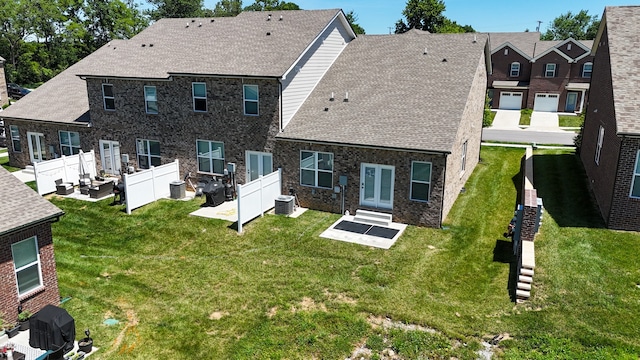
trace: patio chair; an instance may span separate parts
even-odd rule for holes
[[[65,182],[64,183],[62,179],[57,179],[59,180],[55,180],[56,188],[56,194],[61,195],[68,195],[74,192],[74,187],[72,183]]]
[[[79,184],[81,188],[87,186],[87,187],[91,185],[91,175],[86,173],[80,175]]]

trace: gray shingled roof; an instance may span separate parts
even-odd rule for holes
[[[338,58],[278,138],[404,149],[444,152],[451,152],[471,87],[487,41],[487,34],[420,34],[416,31],[399,35],[363,35],[352,41]],[[348,102],[343,101],[347,91],[350,97]],[[332,91],[336,97],[334,101],[329,101]],[[477,42],[472,43],[475,35]]]
[[[64,215],[63,211],[43,198],[5,169],[0,167],[0,202],[0,212],[2,219],[0,222],[0,234],[4,234],[19,228]]]
[[[638,92],[638,84],[640,84],[640,72],[638,66],[640,59],[640,6],[622,6],[620,7],[606,7],[604,17],[606,23],[610,56],[614,106],[617,125],[617,133],[622,134],[640,134],[640,122],[637,117],[640,112],[640,92]]]
[[[491,51],[495,50],[502,45],[507,42],[511,43],[515,47],[530,57],[533,57],[536,42],[540,40],[540,32],[499,32],[497,33],[489,33]]]
[[[218,18],[176,19],[162,19],[129,40],[116,46],[112,44],[111,51],[103,54],[100,65],[84,71],[79,75],[118,77],[151,78],[166,78],[171,74],[200,74],[281,77],[294,63],[303,52],[341,10],[340,9],[324,10],[243,12],[235,17]],[[270,13],[271,20],[267,20]]]

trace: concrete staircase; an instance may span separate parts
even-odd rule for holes
[[[35,171],[33,165],[27,165],[22,171],[22,172],[27,174],[34,175],[35,173]]]
[[[535,266],[535,256],[534,241],[522,241],[522,252],[518,269],[518,278],[516,292],[516,302],[519,303],[526,301],[530,298]]]
[[[380,213],[371,211],[363,210],[358,209],[353,221],[372,225],[385,226],[389,226],[392,222],[392,214]]]

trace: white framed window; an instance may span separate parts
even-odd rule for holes
[[[432,164],[429,162],[412,161],[411,176],[410,199],[416,201],[429,202],[431,175]]]
[[[61,130],[59,132],[59,136],[61,153],[66,156],[78,154],[81,148],[80,145],[80,137],[78,132],[65,131]]]
[[[567,45],[567,49],[569,52],[572,48],[572,45],[573,44],[569,43]]]
[[[224,144],[223,142],[219,142],[204,140],[197,140],[196,142],[198,166],[198,172],[213,174],[224,174],[225,165]]]
[[[144,86],[145,108],[147,114],[158,114],[158,108],[156,86]]]
[[[194,112],[207,112],[207,96],[206,83],[201,83],[193,82],[192,85],[193,107]]]
[[[113,89],[113,85],[111,84],[102,84],[103,101],[105,110],[115,110],[115,101]]]
[[[37,237],[34,236],[11,245],[12,254],[19,296],[23,295],[42,286],[42,279],[40,261],[37,241]]]
[[[259,100],[258,85],[243,85],[243,91],[244,115],[259,115]]]
[[[632,182],[631,185],[630,197],[636,198],[640,198],[640,150],[638,150],[635,163]]]
[[[595,157],[595,163],[599,165],[600,156],[602,148],[604,135],[605,129],[601,126],[600,125],[598,137],[596,150]]]
[[[137,139],[136,143],[137,145],[137,153],[138,167],[142,169],[148,169],[152,166],[157,166],[161,165],[160,145],[161,144],[157,141],[142,139]]]
[[[17,125],[10,125],[10,134],[14,153],[15,152],[22,152],[21,149],[21,142],[20,137],[19,130]]]
[[[307,151],[302,150],[300,157],[300,181],[301,185],[325,188],[332,188],[333,184],[333,154],[330,153]]]
[[[520,74],[520,63],[518,62],[512,62],[510,68],[510,77],[518,77]]]
[[[466,159],[468,143],[468,140],[464,142],[462,146],[461,163],[461,173],[463,173],[465,172],[466,164]]]
[[[545,65],[545,77],[555,77],[556,75],[556,64],[552,63],[550,63]]]
[[[509,54],[509,49],[507,48],[504,49],[504,54],[505,56]]]
[[[593,63],[589,62],[584,64],[583,63],[582,72],[582,77],[585,78],[591,78],[592,73]]]

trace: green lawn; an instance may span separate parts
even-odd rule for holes
[[[581,127],[584,121],[584,117],[582,116],[560,115],[559,116],[559,126],[562,127],[573,127],[577,128]]]
[[[188,216],[202,201],[158,201],[126,215],[120,206],[109,206],[109,201],[91,203],[55,198],[51,200],[67,213],[53,228],[61,296],[73,298],[63,305],[75,318],[79,339],[87,326],[100,350],[94,359],[192,358],[197,359],[344,359],[362,344],[374,350],[373,360],[388,346],[404,358],[476,359],[480,342],[497,334],[510,334],[493,356],[508,359],[636,358],[640,352],[640,290],[636,285],[640,280],[636,257],[640,250],[640,236],[636,233],[613,232],[602,228],[602,223],[587,195],[579,160],[571,153],[558,151],[535,152],[536,182],[546,207],[542,232],[536,241],[537,265],[531,302],[517,305],[512,301],[513,258],[510,254],[511,243],[501,236],[512,215],[520,182],[519,165],[522,149],[484,148],[481,161],[450,214],[445,230],[410,227],[389,251],[319,238],[319,234],[338,218],[337,214],[309,211],[297,219],[268,215],[252,221],[239,236],[229,222]],[[383,327],[384,323],[421,325],[436,332]],[[121,321],[116,327],[101,324],[108,317]]]
[[[521,109],[521,116],[520,120],[519,125],[525,126],[529,126],[531,121],[531,117],[533,110],[531,109]]]
[[[10,172],[13,172],[21,170],[20,168],[13,167],[8,165],[9,161],[9,159],[10,158],[2,156],[4,157],[0,157],[0,166],[1,166]]]

